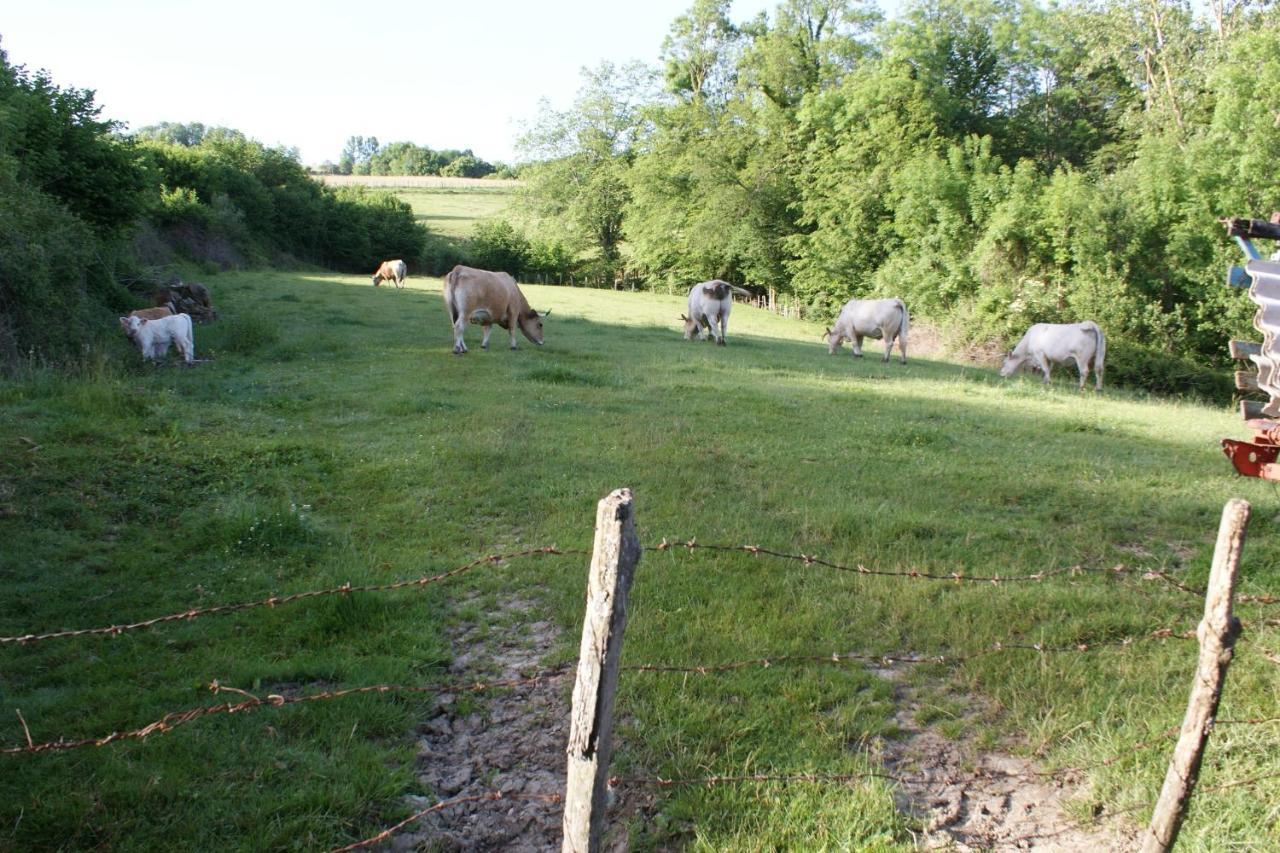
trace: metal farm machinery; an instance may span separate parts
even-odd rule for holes
[[[1226,282],[1233,287],[1247,288],[1249,297],[1258,305],[1253,324],[1263,335],[1262,343],[1231,340],[1229,345],[1232,358],[1254,364],[1257,371],[1241,370],[1235,372],[1235,386],[1239,391],[1268,396],[1267,401],[1241,400],[1241,414],[1253,435],[1251,442],[1224,438],[1221,443],[1224,452],[1239,474],[1280,482],[1280,371],[1280,250],[1265,260],[1252,243],[1255,238],[1280,242],[1280,212],[1267,221],[1254,219],[1224,219],[1228,235],[1236,240],[1247,259],[1245,266],[1231,266]]]

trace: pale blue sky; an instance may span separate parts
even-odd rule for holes
[[[307,164],[337,159],[347,136],[374,135],[384,142],[407,140],[435,148],[472,148],[482,159],[510,161],[521,122],[534,118],[541,96],[560,108],[569,105],[580,83],[579,70],[607,60],[656,62],[668,26],[693,0],[529,0],[523,3],[500,0],[380,0],[298,3],[236,0],[196,3],[179,0],[33,0],[10,3],[0,19],[0,43],[12,63],[50,70],[57,85],[94,89],[105,116],[139,127],[167,120],[235,127],[266,143],[297,146]],[[738,23],[774,6],[776,0],[735,0],[731,17]]]

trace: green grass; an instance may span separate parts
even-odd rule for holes
[[[394,195],[411,205],[416,220],[425,225],[430,232],[454,239],[467,239],[472,235],[475,225],[482,220],[505,216],[515,189],[506,185],[490,187],[485,186],[454,188],[414,188],[406,187],[388,188]]]
[[[215,359],[192,369],[142,366],[119,340],[113,369],[74,379],[38,372],[0,385],[0,634],[103,625],[176,610],[338,584],[383,581],[451,568],[478,554],[530,545],[589,546],[596,500],[617,486],[634,489],[641,539],[764,544],[888,570],[1013,574],[1070,565],[1162,567],[1191,585],[1204,584],[1221,504],[1234,495],[1255,502],[1241,592],[1275,591],[1280,582],[1276,492],[1270,484],[1232,476],[1216,440],[1244,432],[1232,414],[1191,403],[998,379],[991,371],[919,359],[906,366],[826,355],[817,327],[738,307],[724,348],[680,341],[678,297],[526,286],[533,306],[554,309],[543,348],[479,350],[456,358],[435,280],[411,280],[405,291],[370,288],[365,277],[244,273],[210,280],[223,320],[196,330],[197,354]],[[199,721],[167,735],[55,755],[0,757],[0,849],[320,848],[360,838],[407,813],[401,796],[422,791],[412,772],[415,726],[431,709],[427,700],[374,696]],[[585,567],[581,558],[542,558],[483,569],[450,585],[213,617],[119,636],[0,647],[0,742],[22,744],[21,709],[36,740],[96,735],[206,702],[208,681],[264,691],[440,680],[451,655],[442,631],[471,592],[536,599],[530,619],[553,618],[565,629],[553,662],[576,654]],[[866,577],[732,553],[646,552],[635,583],[624,661],[698,663],[791,653],[957,653],[1001,642],[1087,643],[1197,623],[1201,603],[1163,583],[1089,575],[1026,585],[976,586]],[[894,732],[890,686],[862,668],[776,667],[694,678],[636,673],[622,678],[615,768],[624,775],[867,770],[872,739]],[[1172,640],[1069,655],[1011,652],[915,671],[921,687],[937,693],[934,724],[954,730],[966,692],[985,695],[994,710],[971,735],[1041,755],[1048,766],[1093,764],[1180,722],[1194,667],[1194,643]],[[635,847],[910,849],[910,835],[884,783],[681,789],[660,795],[654,820],[631,829]],[[1280,788],[1274,780],[1196,796],[1180,850],[1280,846],[1273,810]],[[1247,625],[1220,714],[1225,718],[1275,716],[1280,680],[1261,650],[1280,647],[1266,607],[1241,605]],[[1217,729],[1201,777],[1204,786],[1280,771],[1275,725]],[[1157,794],[1169,751],[1148,750],[1095,773],[1080,813],[1148,805]]]

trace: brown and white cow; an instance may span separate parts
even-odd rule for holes
[[[398,290],[401,288],[407,275],[407,265],[402,259],[383,261],[372,277],[372,283],[376,288],[384,281],[394,281]]]
[[[532,309],[511,275],[504,272],[494,272],[458,265],[444,277],[443,298],[455,335],[454,354],[464,354],[468,351],[463,337],[468,322],[483,326],[482,348],[487,349],[492,328],[495,323],[509,331],[510,349],[517,349],[516,336],[517,327],[531,341],[540,347],[543,343],[543,315]]]
[[[135,317],[144,320],[155,320],[170,316],[174,313],[169,307],[151,307],[153,308],[138,309],[130,312],[129,317]]]

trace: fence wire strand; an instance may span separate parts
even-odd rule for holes
[[[691,551],[700,550],[749,554],[799,562],[807,566],[818,566],[861,575],[961,583],[986,583],[997,585],[1005,583],[1036,582],[1060,575],[1076,576],[1089,574],[1114,577],[1137,576],[1144,580],[1160,580],[1186,593],[1203,597],[1204,590],[1198,591],[1184,584],[1164,571],[1132,568],[1120,563],[1111,568],[1087,567],[1079,564],[1031,573],[1004,575],[967,574],[962,571],[942,573],[913,570],[898,571],[870,568],[860,563],[851,566],[835,562],[813,554],[786,552],[751,544],[734,545],[699,543],[695,538],[670,540],[664,536],[659,545],[647,546],[646,550],[664,552],[680,548]]]
[[[494,790],[480,794],[460,796],[441,801],[416,813],[370,837],[346,846],[334,849],[329,853],[344,853],[373,846],[392,837],[401,830],[428,815],[458,805],[470,802],[495,801],[536,801],[552,803],[559,803],[563,801],[563,794],[534,794],[510,793],[499,790]]]
[[[82,636],[105,635],[113,636],[166,623],[193,620],[203,616],[274,607],[303,600],[328,596],[358,593],[390,591],[409,588],[419,588],[445,581],[470,571],[482,565],[490,565],[525,557],[541,555],[583,555],[591,552],[549,546],[502,554],[492,554],[480,557],[446,572],[382,584],[354,585],[347,583],[337,587],[307,591],[252,601],[198,608],[193,608],[136,622],[102,627],[0,637],[0,644],[25,644],[34,642]]]
[[[28,754],[104,746],[121,740],[142,740],[154,734],[168,733],[176,728],[206,717],[243,713],[265,708],[318,702],[369,694],[420,694],[477,693],[493,690],[524,687],[563,678],[571,671],[568,663],[527,676],[502,680],[458,682],[427,686],[379,684],[294,696],[275,694],[257,695],[241,689],[225,686],[214,680],[207,685],[213,694],[228,693],[245,697],[242,701],[200,706],[170,713],[139,728],[112,732],[104,736],[76,739],[61,739],[37,743],[33,742],[23,720],[28,744],[21,746],[0,748],[0,754]]]

